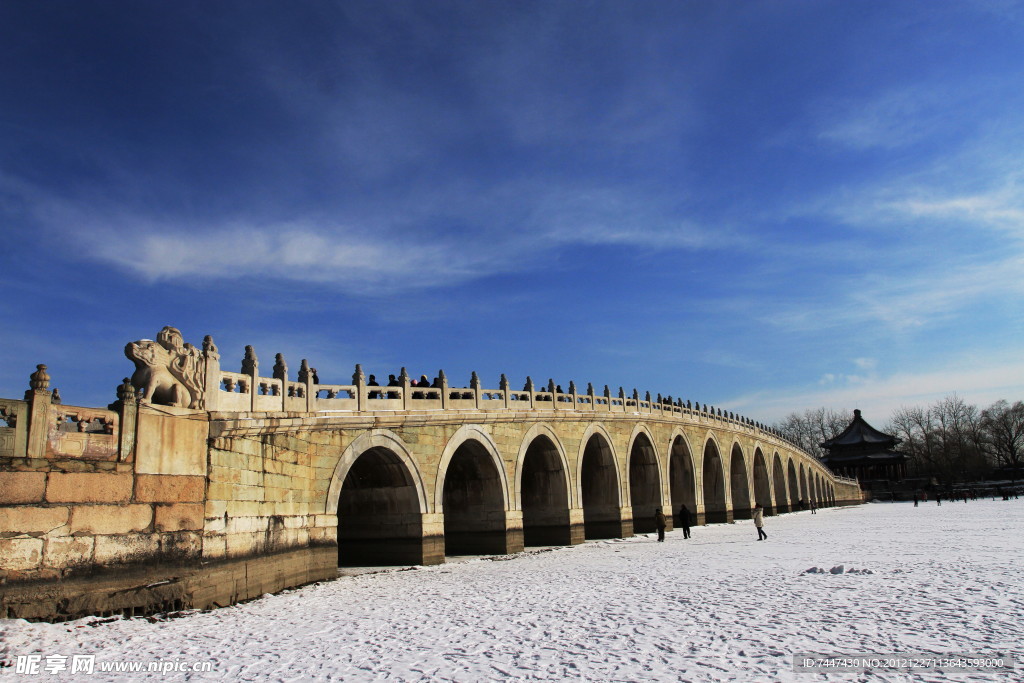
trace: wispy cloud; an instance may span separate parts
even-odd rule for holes
[[[844,99],[820,105],[818,139],[825,142],[861,150],[876,148],[891,149],[913,145],[942,131],[955,120],[951,110],[965,94],[950,91],[941,84],[916,84],[911,86],[887,91],[865,100]]]
[[[847,376],[837,373],[830,377],[830,381],[810,386],[745,394],[721,402],[731,409],[749,413],[756,419],[771,422],[780,420],[790,413],[821,407],[836,409],[858,407],[870,410],[878,423],[883,423],[900,406],[925,405],[954,392],[966,400],[983,406],[1000,399],[1013,399],[1024,394],[1024,360],[1017,353],[1000,353],[984,357],[962,354],[948,358],[944,367],[929,370],[901,372],[884,375],[859,375]]]
[[[15,180],[0,178],[1,188],[23,199],[37,222],[72,245],[70,257],[112,264],[145,281],[242,280],[257,278],[326,284],[354,294],[377,294],[458,284],[493,275],[533,270],[542,266],[560,250],[574,246],[610,245],[640,249],[695,250],[733,248],[747,243],[742,233],[726,228],[711,230],[695,222],[680,218],[662,199],[638,189],[545,184],[532,181],[482,188],[461,185],[433,192],[430,198],[417,203],[418,191],[386,208],[358,209],[346,224],[333,219],[301,217],[273,223],[245,216],[230,219],[159,216],[94,200],[56,197]],[[465,226],[457,231],[450,224]]]

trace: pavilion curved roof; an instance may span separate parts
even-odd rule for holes
[[[902,439],[875,429],[862,418],[861,412],[858,408],[854,413],[854,417],[850,424],[843,432],[829,440],[818,444],[823,448],[830,450],[834,449],[843,450],[852,447],[863,447],[868,446],[883,449],[894,448]]]

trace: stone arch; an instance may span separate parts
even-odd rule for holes
[[[661,467],[653,438],[646,426],[639,425],[634,430],[630,442],[628,465],[629,498],[632,511],[633,529],[635,533],[646,533],[654,531],[656,527],[654,518],[655,508],[662,507]]]
[[[436,536],[425,540],[423,530],[423,516],[426,511],[426,499],[418,471],[408,450],[398,436],[384,430],[374,430],[360,436],[344,451],[335,469],[329,489],[326,510],[337,515],[338,564],[342,566],[370,566],[437,563],[443,559],[443,551],[438,552]]]
[[[754,494],[755,502],[761,506],[767,515],[771,515],[776,514],[771,495],[771,486],[766,463],[763,453],[760,446],[755,446],[754,457]]]
[[[477,442],[484,448],[498,472],[501,482],[504,509],[510,509],[508,487],[503,461],[497,446],[493,439],[483,426],[474,424],[462,425],[448,440],[439,461],[434,493],[434,500],[435,512],[443,512],[443,490],[449,464],[456,451],[465,443],[471,441]]]
[[[730,488],[730,495],[732,503],[732,514],[734,519],[751,519],[751,513],[749,483],[750,479],[742,449],[739,443],[734,442],[731,451],[729,468]]]
[[[591,424],[583,435],[577,460],[578,466],[576,480],[578,484],[577,496],[583,509],[585,538],[618,538],[626,535],[622,520],[622,502],[618,463],[611,436],[602,425]]]
[[[807,469],[806,471],[802,462],[799,464],[799,478],[801,494],[801,500],[803,501],[803,505],[809,509],[809,493],[807,475]]]
[[[526,546],[568,545],[574,541],[570,520],[571,488],[569,480],[569,471],[563,447],[554,431],[548,425],[540,423],[528,430],[522,441],[517,461],[516,476],[516,489],[519,508],[523,515],[523,541]]]
[[[691,525],[697,513],[697,495],[696,470],[691,449],[685,435],[678,427],[673,433],[668,447],[669,459],[669,480],[671,508],[674,519],[678,524],[681,507],[685,504]]]
[[[717,442],[712,435],[705,440],[702,468],[704,511],[706,523],[722,523],[731,521],[727,506],[724,467]]]
[[[787,468],[787,480],[789,491],[789,502],[791,510],[795,511],[800,509],[799,504],[800,497],[799,482],[793,458],[789,458]]]
[[[480,425],[464,425],[448,441],[441,457],[435,489],[436,510],[443,513],[445,549],[446,554],[502,554],[521,547],[521,543],[510,542],[507,526],[508,492],[505,471],[497,448],[487,432]]]
[[[786,513],[791,511],[787,494],[787,490],[786,479],[782,461],[779,453],[775,452],[773,457],[772,478],[775,497],[775,508],[779,514]]]
[[[382,429],[374,429],[359,436],[345,449],[335,468],[328,491],[325,510],[325,514],[337,514],[339,498],[342,486],[355,460],[364,452],[372,448],[384,448],[393,452],[407,469],[412,477],[412,484],[416,489],[420,512],[429,512],[428,504],[422,478],[411,452],[401,439],[395,433]]]

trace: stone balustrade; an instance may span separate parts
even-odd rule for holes
[[[207,396],[205,406],[209,412],[354,412],[468,410],[503,411],[540,410],[573,410],[582,412],[639,413],[668,418],[708,421],[735,426],[775,438],[794,448],[799,448],[776,430],[745,417],[689,401],[665,399],[653,400],[649,391],[642,400],[636,389],[630,397],[622,389],[614,396],[606,385],[602,393],[596,393],[591,383],[585,393],[578,393],[573,382],[569,392],[559,392],[552,381],[539,391],[528,376],[524,390],[512,390],[504,374],[498,388],[483,388],[474,372],[468,387],[449,386],[443,369],[431,387],[414,386],[403,366],[398,386],[369,385],[361,365],[356,365],[352,384],[320,384],[312,371],[299,381],[290,381],[283,377],[261,377],[255,371],[257,365],[252,363],[250,373],[235,373],[215,368],[217,391]],[[276,371],[288,373],[279,354]],[[252,360],[256,355],[247,347]]]

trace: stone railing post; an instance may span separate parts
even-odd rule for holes
[[[648,411],[651,413],[654,413],[652,399],[650,391],[646,391],[645,396],[645,400],[648,405]]]
[[[245,354],[241,366],[241,373],[249,377],[249,388],[251,401],[250,406],[251,411],[255,412],[258,408],[259,384],[258,361],[254,348],[250,345],[245,346]]]
[[[203,399],[198,407],[207,411],[213,411],[218,410],[221,384],[221,373],[220,354],[210,335],[205,335],[202,345],[202,356],[204,360],[204,384]]]
[[[29,403],[28,418],[27,457],[32,458],[44,458],[46,446],[50,424],[50,409],[52,402],[52,393],[49,388],[50,378],[45,364],[38,364],[36,372],[30,374],[30,388],[25,395],[25,400]]]
[[[621,411],[626,412],[627,411],[626,400],[626,395],[622,386],[620,386],[618,393],[618,397],[620,401]]]
[[[409,408],[411,381],[406,368],[407,367],[402,366],[399,379],[402,388],[401,397],[403,410],[408,410]]]
[[[439,384],[442,386],[440,387],[442,406],[442,410],[447,410],[450,404],[450,400],[448,388],[448,381],[445,373],[442,368],[439,372],[438,376],[440,380]]]
[[[527,376],[525,385],[525,388],[529,395],[530,408],[533,409],[535,405],[535,388],[531,377]]]
[[[499,383],[499,388],[503,395],[503,403],[505,411],[510,409],[510,396],[509,383],[506,375],[502,372]]]
[[[558,410],[558,397],[556,393],[556,386],[554,382],[553,378],[549,378],[549,381],[547,386],[547,390],[551,397],[552,410]]]
[[[304,385],[304,389],[306,408],[306,412],[314,412],[315,406],[317,389],[313,379],[313,374],[309,366],[307,359],[301,359],[298,381]]]
[[[570,397],[572,408],[574,411],[578,409],[577,404],[577,388],[574,381],[570,380],[568,391]]]
[[[475,409],[479,410],[481,406],[481,383],[478,375],[476,371],[473,371],[471,375],[470,386],[474,394],[474,405]]]
[[[276,354],[275,364],[273,370],[273,378],[280,380],[281,386],[281,411],[287,411],[289,389],[288,384],[288,370],[282,353]]]
[[[605,399],[606,405],[606,411],[610,412],[612,410],[611,395],[610,389],[608,385],[604,385],[603,394]]]
[[[595,392],[592,383],[588,382],[587,389],[587,394],[589,398],[590,410],[596,410],[595,397]]]
[[[352,376],[352,382],[355,387],[355,391],[357,403],[357,412],[363,412],[367,409],[366,379],[362,369],[361,364],[356,364],[354,372]]]
[[[127,461],[133,455],[138,417],[138,403],[136,391],[129,378],[126,377],[117,389],[117,403],[113,406],[119,414],[118,460],[122,462]]]

